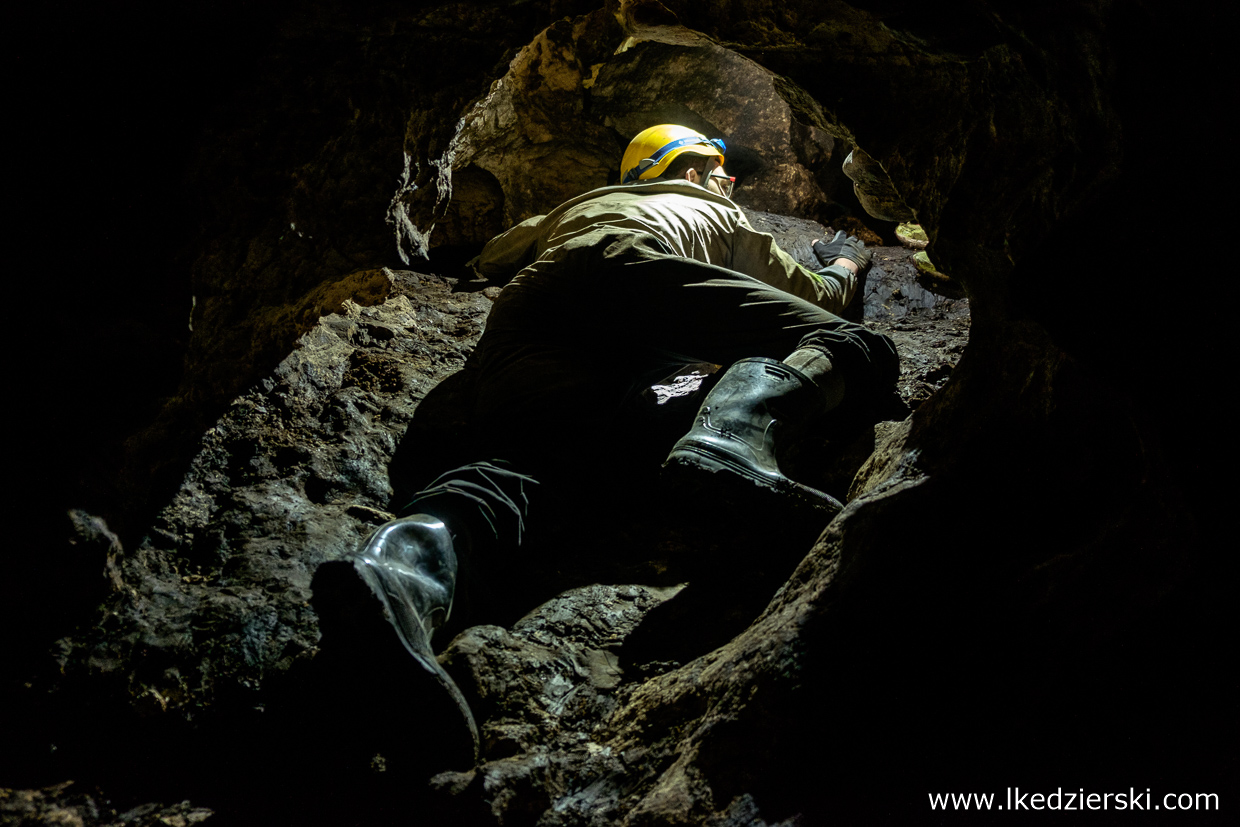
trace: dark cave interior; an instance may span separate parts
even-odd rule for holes
[[[926,785],[1191,789],[1235,796],[1235,679],[1225,665],[1234,646],[1234,555],[1226,551],[1227,438],[1206,430],[1227,421],[1216,371],[1223,303],[1192,298],[1226,274],[1209,224],[1228,214],[1222,117],[1230,84],[1221,13],[1210,3],[1017,3],[962,0],[936,6],[898,0],[788,4],[781,13],[741,0],[716,8],[609,0],[605,9],[650,40],[698,31],[799,86],[799,115],[845,131],[884,163],[932,233],[931,253],[965,284],[974,314],[966,367],[912,418],[906,450],[925,457],[927,483],[900,503],[876,504],[839,543],[846,565],[794,648],[805,656],[796,686],[830,687],[820,701],[788,700],[796,720],[771,723],[776,752],[800,729],[816,758],[745,769],[769,719],[740,713],[702,738],[696,771],[710,780],[717,816],[744,793],[763,803],[762,819],[920,822]],[[266,221],[304,215],[309,227],[346,216],[325,264],[339,278],[361,268],[448,272],[474,247],[446,245],[427,262],[403,262],[391,225],[354,195],[370,185],[380,209],[397,194],[399,149],[422,153],[408,213],[425,218],[435,158],[465,102],[480,99],[525,45],[554,21],[595,13],[599,2],[489,3],[513,31],[490,49],[450,49],[456,35],[473,45],[475,18],[448,3],[221,2],[193,5],[22,11],[23,42],[12,54],[22,114],[18,240],[21,283],[44,283],[13,309],[23,344],[17,399],[30,399],[38,449],[18,458],[4,622],[9,637],[2,701],[18,712],[57,640],[93,623],[107,594],[100,546],[67,541],[66,508],[104,516],[127,550],[138,545],[184,475],[203,432],[241,392],[218,377],[231,371],[244,389],[266,376],[287,351],[278,345],[234,365],[187,324],[195,298],[231,290],[220,262],[268,243]],[[456,82],[400,105],[387,95],[415,59],[389,45],[420,26],[437,32],[433,55],[455,54],[461,65],[427,70],[414,83]],[[47,785],[73,764],[31,762],[18,752],[0,757],[0,787]],[[383,179],[329,159],[329,148],[364,141],[386,126],[407,129],[374,150]],[[876,43],[894,31],[903,57],[885,75],[881,55],[824,59],[823,51],[851,41],[850,25]],[[290,303],[327,276],[300,263],[274,275],[292,287],[256,286],[254,302]],[[169,770],[161,780],[112,794],[174,799],[219,793]],[[140,751],[163,739],[159,717],[116,724],[77,754],[103,761],[102,743],[129,726]],[[237,718],[203,758],[174,757],[199,771],[248,735]],[[340,112],[355,100],[375,103],[376,123],[346,134]],[[255,821],[297,809],[255,785]],[[459,199],[495,190],[477,166],[459,176]],[[937,99],[956,64],[980,88]],[[853,792],[824,804],[811,793],[830,779]],[[541,789],[527,795],[529,824],[550,805]],[[891,780],[891,813],[874,817],[869,808]],[[83,718],[124,709],[127,699],[107,696]],[[645,798],[642,823],[677,823]],[[912,72],[943,64],[943,77],[908,86]],[[322,77],[312,76],[317,51],[337,49]],[[1042,123],[1028,119],[1042,90],[1051,89]],[[428,113],[450,102],[459,106],[438,123]],[[37,743],[42,724],[23,722],[20,731]],[[955,135],[961,143],[935,153],[933,141]],[[348,179],[337,192],[320,185],[332,174]],[[426,812],[460,815],[437,799]],[[795,48],[769,32],[795,32]],[[1045,135],[1060,143],[1030,154]],[[882,21],[878,35],[857,21]]]

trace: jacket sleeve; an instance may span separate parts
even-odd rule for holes
[[[733,234],[732,269],[758,279],[772,286],[806,300],[832,313],[841,313],[854,295],[857,285],[857,276],[846,268],[833,266],[816,273],[799,264],[777,245],[770,234],[757,231],[746,222],[741,222]]]
[[[492,279],[514,275],[537,257],[537,243],[540,236],[540,225],[545,216],[539,215],[526,220],[490,240],[484,247],[479,256],[469,263],[482,276]]]

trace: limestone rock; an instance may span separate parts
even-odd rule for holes
[[[192,720],[217,704],[244,703],[243,695],[258,692],[264,680],[312,654],[318,637],[314,617],[307,605],[310,580],[318,563],[346,555],[373,526],[383,521],[391,491],[386,466],[419,401],[446,375],[458,368],[480,329],[489,301],[478,294],[452,292],[445,281],[398,271],[379,273],[392,295],[385,303],[367,307],[345,299],[338,313],[329,313],[302,336],[297,347],[258,388],[236,399],[228,411],[203,437],[181,487],[138,547],[113,553],[111,568],[116,595],[104,605],[102,631],[68,640],[60,656],[69,692],[79,678],[112,681],[139,706],[157,714]]]
[[[889,221],[909,222],[915,219],[915,214],[904,201],[888,174],[881,164],[860,148],[854,148],[845,161],[845,173],[854,183],[854,189],[865,211],[871,216]]]
[[[540,33],[511,60],[506,75],[492,83],[489,92],[464,114],[453,142],[453,177],[469,188],[494,181],[503,220],[465,235],[451,224],[444,226],[438,244],[482,243],[506,228],[537,214],[545,214],[571,197],[606,184],[616,177],[614,158],[622,149],[613,132],[586,114],[592,92],[587,87],[619,36],[613,20],[601,12],[571,21],[560,21]],[[469,195],[448,207],[448,222],[468,221]]]

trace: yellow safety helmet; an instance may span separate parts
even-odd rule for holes
[[[726,146],[722,139],[709,139],[700,133],[682,126],[671,124],[663,124],[643,130],[629,144],[624,154],[621,165],[621,179],[624,184],[655,178],[662,174],[675,158],[686,152],[708,157],[718,157],[721,165],[724,161]]]

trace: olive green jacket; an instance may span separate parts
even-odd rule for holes
[[[481,275],[490,278],[509,278],[534,262],[561,260],[566,243],[601,230],[620,228],[649,233],[664,242],[675,255],[731,269],[809,301],[833,313],[840,313],[851,299],[858,283],[856,275],[842,267],[829,267],[817,274],[800,265],[776,245],[772,235],[755,230],[732,201],[689,181],[648,181],[599,188],[569,200],[546,215],[530,218],[491,240],[472,264]]]

